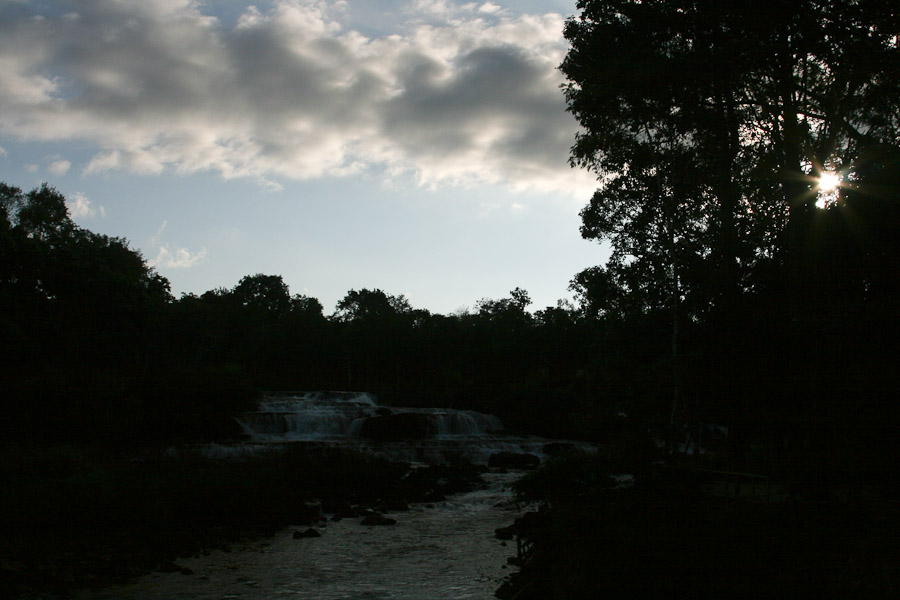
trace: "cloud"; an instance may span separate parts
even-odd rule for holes
[[[207,252],[205,247],[195,253],[184,247],[178,248],[163,240],[163,236],[168,224],[168,221],[163,221],[155,234],[151,239],[151,244],[158,247],[156,257],[148,262],[151,267],[158,268],[165,268],[182,269],[195,267],[200,264],[205,260]]]
[[[63,175],[68,172],[71,166],[71,162],[67,160],[58,160],[51,163],[48,167],[48,171],[53,174],[59,176]]]
[[[351,176],[375,168],[389,177],[411,173],[424,186],[500,184],[518,189],[583,194],[595,187],[591,176],[568,168],[567,157],[577,124],[565,111],[557,67],[565,53],[562,15],[515,15],[491,2],[452,3],[445,0],[416,0],[404,13],[408,19],[389,35],[369,37],[346,26],[347,4],[308,0],[276,0],[265,10],[248,6],[239,17],[227,22],[204,10],[217,4],[189,0],[143,1],[87,0],[74,4],[52,0],[8,8],[0,33],[0,132],[29,140],[87,140],[100,148],[83,170],[87,174],[121,170],[144,174],[214,172],[225,178],[250,178],[277,188],[277,180]]]
[[[106,217],[106,212],[103,206],[94,207],[93,203],[82,193],[78,192],[71,196],[71,199],[67,200],[67,206],[72,217],[76,219],[84,219],[94,217],[98,215],[102,217]]]
[[[186,248],[177,248],[173,249],[167,244],[160,246],[156,257],[149,262],[150,266],[157,268],[166,268],[181,269],[194,267],[201,263],[206,257],[206,249],[204,248],[197,253],[193,253]]]
[[[1,146],[0,147],[0,157],[4,157],[8,156],[8,151],[7,153],[6,149]]]

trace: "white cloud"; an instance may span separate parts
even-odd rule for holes
[[[167,244],[159,247],[157,255],[153,260],[149,261],[150,265],[155,268],[170,268],[177,269],[190,268],[198,265],[206,258],[206,248],[202,248],[199,252],[193,253],[187,248],[173,248]]]
[[[0,147],[0,157],[4,157],[8,156],[8,151],[7,153],[6,149],[1,146]]]
[[[210,4],[187,0],[141,1],[86,0],[75,4],[53,1],[17,6],[0,25],[0,132],[30,140],[86,140],[101,147],[84,169],[85,175],[120,169],[144,174],[215,172],[226,178],[251,178],[277,189],[277,180],[349,176],[374,167],[390,174],[409,173],[425,186],[495,183],[523,190],[554,191],[583,195],[596,186],[589,174],[568,169],[567,158],[577,124],[565,111],[557,67],[564,55],[561,14],[515,16],[492,2],[455,3],[444,0],[415,0],[407,22],[392,35],[370,38],[341,24],[348,6],[316,0],[277,0],[266,10],[249,7],[231,26],[202,11]],[[43,5],[49,7],[41,20],[34,18]]]
[[[76,219],[82,219],[91,218],[97,216],[105,217],[106,213],[105,209],[102,205],[95,207],[91,201],[81,192],[76,192],[67,202],[67,206],[72,217]]]
[[[53,174],[59,176],[63,175],[68,172],[71,166],[71,162],[67,160],[57,160],[48,165],[48,171]]]
[[[169,222],[164,220],[156,232],[151,238],[151,244],[158,247],[156,257],[148,262],[151,267],[158,268],[166,268],[181,269],[190,268],[199,265],[205,260],[207,252],[205,247],[195,253],[184,247],[178,248],[173,246],[162,238]]]
[[[482,13],[491,14],[495,14],[501,12],[502,8],[498,5],[491,2],[487,2],[478,7],[478,12]]]

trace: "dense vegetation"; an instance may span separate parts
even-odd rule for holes
[[[259,274],[243,277],[234,287],[173,299],[167,282],[121,239],[102,236],[76,226],[69,217],[63,195],[46,185],[28,192],[6,185],[2,186],[2,232],[2,359],[0,365],[4,386],[5,437],[63,442],[97,440],[118,444],[184,440],[205,441],[233,434],[231,416],[249,407],[258,389],[355,389],[375,392],[387,403],[477,408],[506,415],[515,427],[561,433],[572,428],[571,413],[589,409],[583,402],[591,381],[585,370],[596,342],[594,328],[573,307],[563,304],[530,314],[528,293],[516,288],[507,299],[479,301],[475,311],[446,316],[412,308],[406,299],[377,290],[350,290],[328,317],[317,299],[291,293],[280,276]]]
[[[520,598],[673,597],[854,597],[871,594],[896,595],[900,589],[893,545],[900,521],[897,467],[899,321],[896,314],[900,204],[900,12],[881,3],[858,0],[731,2],[699,0],[582,0],[564,29],[571,48],[562,66],[569,109],[583,127],[572,149],[571,163],[594,171],[602,183],[582,213],[584,237],[612,243],[612,260],[575,276],[583,310],[605,324],[598,338],[628,356],[620,363],[601,350],[602,382],[618,386],[616,397],[647,418],[666,447],[649,447],[646,430],[617,428],[597,459],[564,458],[519,483],[522,496],[545,501],[547,509],[527,533],[538,549],[500,596]],[[706,422],[729,425],[727,442],[703,438]],[[685,452],[698,440],[708,453]],[[818,184],[828,178],[837,188]]]
[[[895,528],[900,418],[900,322],[895,311],[900,289],[900,15],[880,2],[857,0],[740,3],[705,0],[583,0],[564,32],[572,47],[562,66],[569,109],[584,128],[572,148],[572,164],[595,171],[601,184],[582,213],[584,237],[612,244],[611,261],[573,276],[576,301],[530,312],[528,292],[517,288],[507,298],[478,300],[475,309],[445,316],[412,307],[406,298],[375,289],[350,290],[329,316],[316,298],[292,294],[278,275],[250,274],[230,288],[173,298],[167,281],[122,239],[98,235],[73,224],[62,195],[46,185],[28,192],[0,184],[0,372],[3,388],[3,439],[13,456],[45,456],[33,444],[68,448],[100,445],[105,452],[234,435],[231,415],[250,407],[261,389],[355,389],[376,392],[385,403],[470,408],[497,414],[514,430],[603,442],[604,454],[594,462],[557,462],[522,484],[522,493],[554,506],[553,540],[559,559],[536,563],[552,580],[533,579],[544,597],[593,597],[601,591],[638,593],[635,582],[666,580],[675,588],[753,595],[751,584],[791,563],[790,580],[765,580],[761,595],[856,585],[898,587],[898,577],[866,571],[882,564]],[[684,465],[768,477],[791,503],[744,506],[723,501]],[[712,424],[727,427],[727,439],[702,458],[678,453]],[[835,173],[842,183],[834,190],[817,189],[824,173]],[[619,488],[608,474],[632,473],[635,486]],[[881,538],[854,537],[852,531],[877,530]],[[5,482],[22,469],[8,465]],[[740,563],[732,578],[719,573]],[[79,474],[62,478],[77,487]]]

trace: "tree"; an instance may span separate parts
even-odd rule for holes
[[[410,335],[417,316],[404,295],[395,296],[378,289],[370,290],[365,288],[358,291],[352,289],[339,301],[331,318],[344,339],[346,362],[346,386],[360,386],[385,391],[391,388],[395,389],[401,385],[403,369],[409,363]]]
[[[395,296],[386,293],[379,289],[369,290],[364,288],[358,291],[350,290],[344,298],[338,302],[333,318],[340,322],[363,320],[375,320],[393,317],[401,314],[408,313],[412,310],[410,304],[404,295]]]
[[[773,395],[751,385],[768,372],[780,373],[790,401],[830,393],[818,357],[826,329],[843,315],[821,310],[825,285],[837,290],[825,264],[835,265],[837,241],[845,248],[840,264],[855,251],[837,220],[868,211],[847,209],[877,188],[870,166],[872,154],[895,156],[900,140],[900,10],[872,0],[767,0],[752,3],[724,0],[580,0],[580,14],[566,22],[565,36],[572,45],[561,67],[569,82],[564,87],[568,108],[583,127],[571,150],[571,164],[595,171],[601,185],[582,214],[584,237],[613,243],[611,262],[579,274],[573,285],[595,313],[642,315],[672,306],[673,334],[680,320],[693,328],[694,349],[705,352],[708,394],[733,399]],[[833,170],[843,179],[839,191],[826,199],[817,187],[820,175]],[[747,419],[767,414],[759,405],[746,402],[741,410]],[[785,332],[762,342],[759,323]],[[850,340],[853,326],[842,326],[835,339]],[[837,213],[818,208],[828,202]]]
[[[849,172],[871,144],[897,143],[900,130],[898,11],[875,1],[844,0],[754,3],[705,0],[581,0],[581,15],[568,21],[564,33],[572,46],[561,67],[569,81],[565,88],[569,109],[584,128],[572,149],[572,163],[595,171],[601,179],[600,196],[616,197],[616,188],[648,186],[648,175],[671,182],[685,173],[662,157],[690,158],[688,168],[698,171],[703,190],[691,185],[653,207],[660,195],[644,189],[645,203],[640,209],[659,212],[674,202],[702,203],[704,239],[701,248],[720,277],[725,301],[737,290],[746,288],[751,266],[789,249],[794,256],[800,253],[817,197],[814,187],[817,175],[827,168]],[[617,236],[640,238],[646,230],[633,226],[634,211],[618,211],[600,206],[605,229],[586,223],[588,237]],[[660,181],[659,188],[677,188]]]
[[[243,277],[235,287],[232,292],[237,300],[244,306],[252,310],[258,310],[271,315],[283,315],[291,309],[292,302],[288,287],[280,275],[271,275],[258,274]]]

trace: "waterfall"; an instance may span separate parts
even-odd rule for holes
[[[451,438],[465,436],[484,436],[502,432],[504,428],[502,422],[495,416],[468,410],[418,408],[395,408],[381,407],[370,394],[353,392],[280,392],[267,394],[259,404],[258,410],[246,413],[238,419],[246,435],[253,441],[277,441],[359,438],[365,420],[392,415],[418,415],[427,425],[427,430],[436,438]]]
[[[237,417],[247,440],[244,444],[211,446],[205,451],[209,456],[239,458],[284,448],[286,444],[303,443],[310,449],[343,447],[396,461],[427,463],[449,462],[460,459],[477,464],[487,464],[492,455],[501,452],[508,454],[531,454],[542,460],[546,457],[545,447],[550,439],[506,435],[502,421],[496,416],[475,411],[435,408],[388,407],[378,404],[372,395],[360,392],[279,392],[266,394],[255,410]],[[594,451],[586,444],[566,443],[586,451]]]

